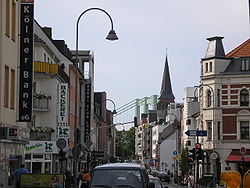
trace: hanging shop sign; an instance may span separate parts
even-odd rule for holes
[[[26,155],[28,153],[58,153],[58,149],[56,145],[56,142],[52,141],[30,141],[28,145],[25,146],[25,151]]]
[[[24,122],[29,122],[31,121],[32,113],[32,96],[33,64],[33,33],[34,11],[34,2],[31,0],[22,0],[21,3],[20,36],[20,79],[19,86],[20,84],[19,93],[19,121]]]
[[[66,83],[62,83],[58,84],[58,126],[68,126],[68,84]]]
[[[71,138],[70,137],[70,126],[58,126],[58,139],[62,138],[67,139]]]
[[[85,84],[85,113],[84,117],[85,115],[84,122],[84,142],[86,142],[90,140],[90,132],[91,116],[91,84]]]

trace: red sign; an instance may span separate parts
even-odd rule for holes
[[[246,151],[245,147],[241,147],[240,150],[240,152],[243,156],[246,152]]]

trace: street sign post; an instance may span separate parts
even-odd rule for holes
[[[184,133],[188,136],[207,136],[207,130],[189,130]]]

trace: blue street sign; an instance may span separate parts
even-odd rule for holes
[[[189,130],[184,133],[188,136],[196,136],[197,132],[197,130]]]
[[[207,130],[197,130],[197,136],[207,136]]]
[[[188,136],[207,136],[207,130],[189,130],[184,133]]]

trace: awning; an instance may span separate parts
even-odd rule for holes
[[[241,160],[242,154],[240,153],[240,149],[233,149],[231,153],[229,155],[225,161],[228,162],[236,163],[237,162],[242,162],[242,158]],[[245,156],[244,154],[245,162],[250,162],[250,150],[247,150]]]

